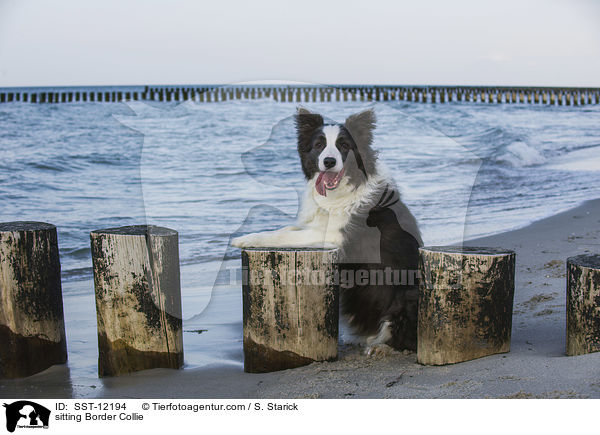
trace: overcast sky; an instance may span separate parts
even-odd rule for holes
[[[600,86],[600,0],[511,0],[493,1],[475,0],[419,1],[347,0],[339,2],[320,0],[185,1],[121,0],[0,0],[0,86],[231,83],[274,80],[337,84],[344,83]]]

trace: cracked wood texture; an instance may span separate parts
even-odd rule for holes
[[[339,313],[338,250],[313,249],[250,248],[242,250],[243,284],[243,327],[244,371],[253,373],[268,372],[293,368],[309,364],[314,361],[329,361],[337,359]]]
[[[177,232],[167,228],[141,225],[98,230],[90,232],[97,316],[99,354],[98,367],[99,376],[114,376],[135,371],[161,367],[179,369],[183,364],[183,348],[178,236]]]
[[[509,352],[511,335],[515,269],[515,252],[494,248],[460,247],[420,247],[420,264],[421,278],[419,286],[418,330],[417,359],[419,363],[429,365],[442,365],[470,360],[493,354]]]
[[[55,364],[61,364],[67,362],[67,348],[65,334],[59,256],[56,227],[51,224],[39,222],[9,222],[0,224],[0,378],[18,378],[33,375]]]
[[[567,258],[567,319],[566,354],[571,356],[600,351],[600,255],[589,254]]]

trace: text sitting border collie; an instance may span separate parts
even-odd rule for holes
[[[366,335],[369,355],[378,345],[387,344],[397,349],[416,350],[417,296],[417,283],[406,281],[407,274],[418,270],[418,249],[422,242],[416,219],[402,202],[396,184],[384,171],[371,145],[376,116],[372,110],[363,111],[347,118],[344,124],[325,124],[322,116],[300,108],[295,118],[298,142],[298,151],[307,183],[307,187],[300,209],[296,225],[273,231],[251,234],[233,239],[232,244],[237,247],[339,247],[341,251],[340,275],[362,271],[369,270],[369,279],[349,282],[341,291],[342,311],[357,334]]]

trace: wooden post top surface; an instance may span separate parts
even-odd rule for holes
[[[131,226],[127,226],[103,229],[91,231],[91,234],[107,234],[120,235],[143,236],[150,234],[156,236],[169,236],[176,235],[178,231],[164,227],[157,226],[151,225],[135,225]]]
[[[15,221],[13,222],[8,222],[0,223],[0,232],[26,231],[30,231],[47,230],[56,229],[55,225],[49,223],[33,221]]]
[[[265,252],[273,252],[275,251],[280,252],[330,252],[339,251],[339,248],[330,248],[308,247],[291,248],[287,247],[247,247],[242,249],[242,251]]]
[[[495,247],[483,247],[461,246],[427,246],[419,248],[419,252],[436,252],[449,254],[466,255],[491,256],[501,256],[515,254],[515,252],[511,250]]]
[[[593,269],[600,269],[600,254],[584,254],[576,256],[567,258],[567,263],[575,265],[582,267]]]

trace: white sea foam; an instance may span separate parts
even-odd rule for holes
[[[516,168],[545,164],[547,160],[539,151],[526,143],[521,141],[516,141],[506,147],[506,152],[498,158],[499,162],[507,163]]]

